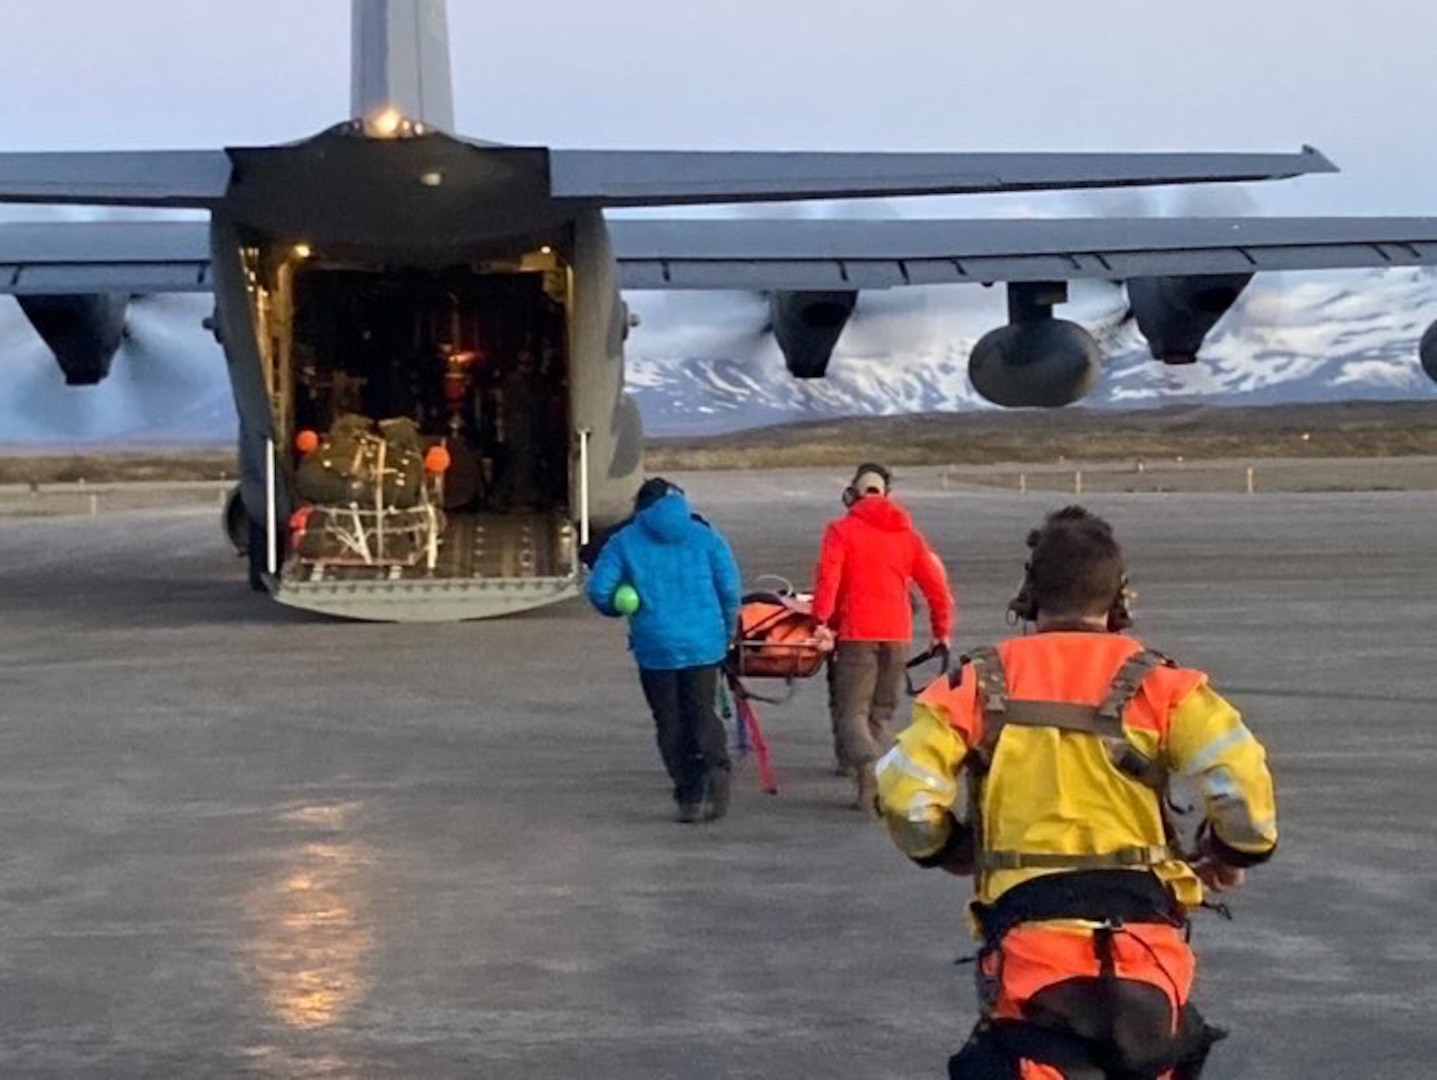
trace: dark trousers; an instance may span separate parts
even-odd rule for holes
[[[729,769],[726,732],[715,710],[718,669],[716,664],[673,670],[640,669],[641,684],[655,723],[657,743],[665,766],[673,782],[675,802],[692,805],[702,799],[705,774],[712,768]]]

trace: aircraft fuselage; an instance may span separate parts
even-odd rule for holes
[[[551,198],[545,150],[471,145],[435,132],[375,140],[351,123],[293,146],[231,151],[235,179],[212,219],[211,251],[218,322],[240,418],[241,495],[260,547],[250,554],[259,577],[281,602],[340,615],[409,621],[485,617],[554,602],[577,592],[579,547],[588,532],[623,518],[641,475],[641,432],[637,411],[623,392],[623,345],[628,323],[607,230],[598,208]],[[350,470],[351,443],[313,445],[346,415],[375,425],[405,417],[419,434],[421,453],[442,446],[446,462],[387,503],[377,484],[338,491],[330,482]],[[391,471],[401,471],[399,450],[389,447]]]

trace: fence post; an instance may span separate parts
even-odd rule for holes
[[[1246,493],[1250,495],[1255,493],[1255,468],[1251,465],[1246,468]]]
[[[1074,493],[1081,496],[1083,488],[1081,471],[1075,471],[1074,476]]]
[[[98,494],[91,493],[88,497],[90,517],[98,516]]]
[[[1020,493],[1026,493],[1027,489],[1027,484],[1026,473],[1019,473],[1019,480],[1018,487]]]

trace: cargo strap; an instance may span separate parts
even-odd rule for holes
[[[1001,733],[1006,726],[1044,727],[1098,736],[1104,741],[1115,767],[1123,774],[1160,794],[1166,790],[1167,777],[1161,763],[1148,758],[1126,737],[1122,715],[1148,674],[1160,666],[1175,666],[1171,660],[1155,650],[1141,649],[1126,660],[1115,674],[1106,696],[1096,707],[1070,702],[1009,698],[1002,658],[993,646],[981,646],[964,658],[973,670],[983,719],[983,736],[968,754],[968,820],[974,831],[977,850],[977,888],[982,889],[981,875],[991,871],[1033,868],[1092,869],[1152,866],[1172,858],[1168,846],[1134,846],[1107,853],[1069,854],[987,850],[981,815],[982,791]]]

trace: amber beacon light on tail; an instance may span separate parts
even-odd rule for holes
[[[937,284],[1006,283],[1010,321],[978,341],[969,362],[977,392],[1004,406],[1060,406],[1079,399],[1098,374],[1101,350],[1083,326],[1053,316],[1073,278],[1124,281],[1134,316],[1158,363],[1194,362],[1205,336],[1255,273],[1268,270],[1437,263],[1437,218],[1237,218],[1098,220],[605,220],[607,208],[1259,181],[1336,170],[1321,153],[772,153],[569,150],[503,145],[455,135],[446,12],[442,0],[353,0],[352,101],[348,118],[313,136],[281,145],[197,151],[0,153],[0,202],[201,209],[210,219],[0,224],[0,288],[15,295],[71,385],[106,379],[134,298],[169,292],[210,292],[239,414],[241,481],[225,521],[250,560],[251,583],[286,604],[347,617],[404,621],[479,618],[540,606],[577,594],[582,544],[625,516],[642,476],[642,432],[637,410],[624,391],[624,344],[631,321],[621,290],[737,289],[767,293],[774,337],[794,378],[822,378],[861,291]],[[1419,348],[1424,369],[1437,379],[1437,332],[1429,330]]]

